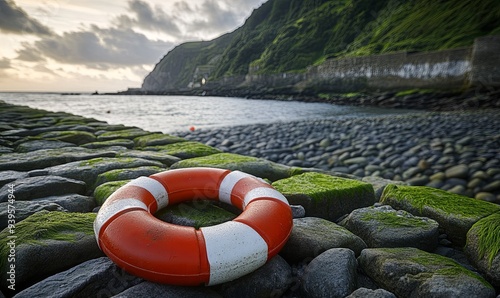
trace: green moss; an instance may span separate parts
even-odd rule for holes
[[[181,142],[185,142],[186,140],[182,138],[179,137],[166,134],[160,134],[154,133],[156,134],[151,134],[134,138],[134,142],[136,147],[141,148],[148,146],[166,145]]]
[[[95,188],[94,193],[94,197],[96,201],[96,204],[100,206],[101,205],[106,201],[106,199],[118,189],[130,181],[131,180],[120,180],[118,181],[113,181],[102,184]]]
[[[500,213],[497,212],[479,221],[472,226],[471,230],[474,230],[478,237],[478,248],[479,258],[481,259],[486,256],[490,267],[494,259],[498,254],[500,250]]]
[[[379,249],[391,254],[402,260],[407,260],[422,265],[427,269],[417,275],[428,277],[437,275],[451,277],[457,277],[461,275],[465,275],[478,280],[487,287],[492,288],[492,286],[483,278],[479,275],[472,272],[453,260],[449,258],[436,254],[429,253],[415,248],[381,248]]]
[[[471,198],[455,194],[442,190],[428,187],[418,186],[403,186],[390,184],[385,188],[381,198],[381,203],[388,203],[389,200],[394,200],[402,202],[407,202],[417,209],[422,216],[424,209],[427,206],[440,211],[445,214],[452,215],[463,218],[481,218],[500,210],[500,206],[489,202],[472,199]]]
[[[373,192],[373,187],[369,184],[355,180],[337,177],[319,173],[310,172],[293,176],[289,178],[277,181],[273,183],[273,187],[284,194],[304,194],[315,200],[322,200],[326,197],[335,197],[340,192],[348,196],[355,196],[360,190],[374,193]]]
[[[104,157],[97,157],[99,158],[95,158],[87,160],[82,161],[77,165],[80,166],[89,166],[91,167],[96,165],[100,163],[109,163],[109,162],[111,158]],[[121,157],[123,158],[112,158],[113,161],[117,163],[130,163],[134,161],[136,159],[132,158],[125,158]]]
[[[96,215],[95,213],[76,213],[40,211],[17,223],[15,229],[15,237],[16,246],[27,244],[42,244],[46,240],[71,241],[77,241],[79,234],[83,233],[87,235],[93,235],[93,225]],[[8,249],[7,244],[0,246],[0,268],[4,268],[5,262],[7,261]],[[8,239],[9,233],[9,229],[4,229],[0,234],[0,239]]]
[[[435,92],[434,90],[426,89],[409,89],[411,90],[406,90],[398,92],[394,95],[397,97],[400,97],[408,95],[419,94],[426,94]]]
[[[184,159],[205,156],[222,152],[217,149],[203,144],[199,142],[187,141],[186,142],[182,142],[160,146],[146,147],[146,150],[150,149],[153,150],[161,151],[167,154],[172,155]]]
[[[148,132],[138,128],[129,128],[131,129],[127,129],[115,131],[110,131],[103,133],[98,136],[98,140],[104,140],[102,141],[108,140],[125,138],[123,139],[133,139],[142,136],[147,135],[152,133]]]
[[[178,162],[183,165],[181,167],[190,167],[202,165],[205,166],[213,166],[224,165],[234,163],[256,162],[260,160],[258,158],[241,155],[237,154],[229,153],[217,153],[219,154],[214,154],[193,159],[189,159]]]
[[[374,212],[366,213],[362,216],[362,219],[367,221],[372,220],[383,223],[386,227],[387,226],[394,228],[403,228],[424,227],[429,227],[429,222],[422,219],[423,218],[418,218],[411,216],[405,216],[399,215],[395,212],[378,212]]]
[[[154,215],[160,219],[164,218],[168,218],[173,216],[183,218],[191,222],[194,227],[198,229],[201,227],[211,226],[232,220],[237,216],[205,200],[197,200],[192,202],[186,202],[165,208]]]

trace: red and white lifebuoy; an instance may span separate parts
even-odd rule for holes
[[[121,268],[133,274],[152,281],[178,285],[215,285],[238,278],[257,269],[278,253],[288,239],[293,225],[291,209],[285,197],[263,180],[242,172],[210,168],[191,168],[185,169],[171,170],[145,177],[138,178],[126,184],[111,195],[101,207],[94,223],[94,230],[98,244],[102,251]],[[216,200],[236,206],[243,212],[233,220],[218,225],[205,227],[198,229],[166,223],[152,216],[156,211],[169,205],[193,199],[203,199]]]

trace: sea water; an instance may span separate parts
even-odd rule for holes
[[[226,97],[196,96],[162,96],[102,95],[80,94],[72,95],[52,93],[0,93],[0,100],[10,103],[57,112],[61,111],[92,118],[114,124],[122,124],[130,126],[136,126],[149,131],[160,131],[164,133],[171,133],[186,131],[190,128],[203,129],[241,125],[330,118],[380,115],[407,112],[402,110],[385,109],[381,108],[341,106],[324,103],[310,103],[295,101],[283,101]]]

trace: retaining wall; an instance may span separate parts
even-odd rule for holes
[[[250,72],[245,78],[244,85],[251,86],[284,87],[288,86],[313,87],[322,90],[344,92],[366,90],[386,90],[419,88],[440,89],[459,89],[479,86],[483,87],[500,86],[500,36],[487,36],[476,39],[473,46],[448,50],[428,52],[403,52],[387,54],[327,60],[320,65],[311,67],[304,73],[284,73],[268,75],[261,75]]]

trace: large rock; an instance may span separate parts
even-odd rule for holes
[[[357,262],[353,250],[342,248],[333,248],[324,252],[312,260],[307,267],[302,278],[302,291],[305,297],[309,297],[342,298],[352,293],[357,288]]]
[[[103,256],[96,242],[93,229],[93,222],[97,214],[91,213],[74,213],[41,211],[16,224],[13,229],[9,227],[0,232],[0,239],[7,239],[14,234],[16,238],[11,240],[15,241],[15,278],[16,290],[21,290],[49,276],[65,270],[83,262],[91,259]],[[9,254],[11,254],[10,247],[3,244],[0,248],[0,289],[6,293],[12,293],[6,291],[8,284],[7,273],[13,263],[7,262]]]
[[[431,218],[439,223],[440,227],[444,230],[448,237],[455,245],[460,246],[465,245],[466,235],[471,226],[482,218],[490,215],[496,212],[500,211],[500,205],[478,200],[455,194],[442,190],[426,187],[389,185],[385,189],[381,199],[382,203],[390,205],[396,209],[403,209],[415,215]]]
[[[342,216],[358,208],[367,207],[373,205],[375,201],[374,189],[371,185],[357,180],[341,178],[319,173],[310,172],[294,176],[274,182],[273,186],[285,196],[291,204],[298,204],[304,206],[306,212],[306,216],[320,217],[328,220],[335,221]]]
[[[347,298],[368,298],[366,297],[373,298],[396,298],[396,296],[392,293],[386,290],[382,289],[378,289],[374,290],[366,288],[359,288],[346,297]]]
[[[151,132],[146,131],[139,128],[138,128],[132,127],[134,128],[127,128],[122,130],[118,130],[108,131],[98,135],[97,140],[100,141],[105,141],[119,139],[128,139],[132,140],[135,138],[151,134]]]
[[[86,191],[86,186],[85,182],[73,179],[57,176],[50,175],[48,176],[28,177],[28,178],[19,179],[3,186],[0,190],[0,202],[6,202],[12,190],[16,201],[30,200],[53,195],[60,195],[76,193],[77,194],[84,194]]]
[[[161,151],[152,151],[130,150],[125,150],[127,151],[118,152],[117,157],[127,157],[140,158],[149,160],[158,161],[162,163],[166,166],[168,167],[177,162],[181,160],[179,157],[176,157]]]
[[[465,251],[470,261],[482,272],[483,272],[493,285],[500,287],[500,213],[496,213],[480,220],[474,224],[467,234],[467,240],[465,248]]]
[[[75,161],[95,158],[100,157],[115,157],[116,152],[104,150],[94,150],[77,147],[66,147],[64,148],[54,149],[38,150],[33,152],[4,154],[0,155],[0,170],[31,171],[29,170],[39,169],[67,163]]]
[[[358,260],[360,266],[366,274],[382,287],[400,297],[450,297],[491,298],[495,297],[495,291],[489,283],[478,275],[468,270],[452,260],[442,256],[433,254],[414,248],[371,248],[363,250]]]
[[[29,176],[27,172],[22,172],[9,170],[7,171],[0,171],[0,187],[2,187],[10,182],[20,179],[26,178]]]
[[[434,220],[424,217],[417,217],[403,210],[395,210],[389,206],[384,206],[376,207],[370,206],[365,208],[357,209],[350,213],[340,224],[363,239],[366,244],[370,247],[414,247],[428,251],[432,251],[437,248],[439,237],[439,224]]]
[[[354,251],[358,255],[366,246],[363,240],[345,228],[324,219],[311,217],[294,219],[292,232],[288,241],[283,248],[280,253],[289,263],[308,262],[325,251],[332,248],[348,248]]]
[[[18,293],[13,297],[20,298],[43,297],[110,297],[138,284],[144,280],[129,274],[118,267],[107,257],[101,257],[87,261],[67,270],[51,276],[41,281]]]
[[[289,287],[292,281],[292,269],[285,260],[278,255],[273,258],[264,265],[255,271],[240,278],[233,281],[227,282],[221,285],[219,292],[221,292],[223,297],[259,298],[270,297],[280,297]]]
[[[229,153],[220,153],[218,154],[214,154],[207,156],[183,160],[178,162],[171,166],[171,169],[198,167],[212,167],[233,170],[231,171],[237,170],[262,178],[268,179],[272,181],[290,177],[291,175],[302,172],[297,168],[293,168],[258,158]]]

